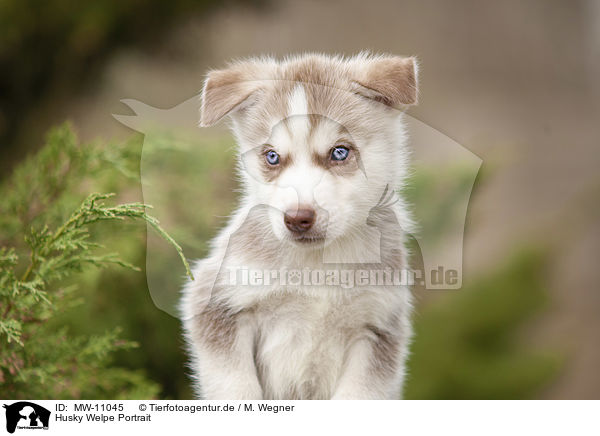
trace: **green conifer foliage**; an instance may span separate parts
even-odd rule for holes
[[[90,229],[107,221],[144,220],[177,250],[190,276],[189,267],[180,247],[161,227],[158,221],[146,212],[149,206],[139,203],[108,205],[114,194],[93,193],[83,200],[77,194],[87,186],[93,187],[107,166],[116,167],[124,174],[134,176],[132,148],[127,146],[80,145],[68,124],[50,132],[45,147],[22,163],[0,184],[0,398],[149,398],[157,396],[161,387],[146,378],[144,372],[111,366],[111,359],[116,351],[134,348],[136,343],[123,339],[118,327],[94,336],[80,335],[55,321],[58,315],[81,303],[80,291],[67,278],[92,266],[103,268],[113,264],[135,270],[140,268],[122,260],[114,253],[102,254],[103,248],[92,236]]]

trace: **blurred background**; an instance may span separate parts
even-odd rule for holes
[[[206,69],[222,67],[231,58],[263,54],[283,55],[308,51],[349,54],[364,50],[416,56],[420,59],[420,103],[408,113],[458,142],[484,160],[473,191],[465,227],[463,289],[457,291],[416,290],[415,337],[405,398],[503,398],[596,399],[600,397],[600,271],[600,172],[600,0],[475,1],[312,1],[270,0],[217,2],[212,0],[156,0],[76,2],[65,0],[3,0],[0,4],[0,180],[7,180],[22,160],[43,146],[46,131],[69,119],[82,141],[125,141],[140,164],[143,135],[125,127],[111,115],[131,113],[119,100],[132,98],[158,108],[172,108],[199,93]],[[139,343],[139,348],[118,352],[112,365],[137,371],[153,385],[156,398],[191,398],[178,320],[155,308],[143,273],[114,269],[86,271],[72,281],[79,283],[83,303],[75,310],[65,310],[57,324],[91,335],[117,325],[123,328],[123,336]],[[191,258],[204,255],[207,243],[236,203],[232,139],[223,128],[214,131],[202,149],[202,166],[192,167],[183,155],[179,160],[202,188],[203,210],[194,210],[197,228],[181,230],[162,221]],[[144,224],[131,224],[117,231],[99,231],[104,244],[138,266],[146,265],[146,229]],[[114,173],[107,182],[126,201],[142,200],[140,177],[124,178]],[[427,201],[427,182],[417,178],[407,194],[413,202]],[[177,203],[178,177],[164,177],[165,192]],[[19,235],[4,234],[0,241],[9,241]],[[87,397],[102,397],[103,392],[86,392]]]

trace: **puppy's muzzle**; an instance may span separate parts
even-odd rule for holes
[[[316,217],[316,213],[313,209],[307,208],[301,208],[303,209],[292,210],[285,212],[284,217],[284,222],[287,228],[292,232],[296,234],[301,234],[307,232],[313,225],[315,221]]]

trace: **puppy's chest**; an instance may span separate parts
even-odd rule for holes
[[[255,306],[256,338],[255,359],[265,398],[325,399],[331,397],[341,370],[348,346],[360,336],[369,322],[368,316],[360,307],[358,299],[341,299],[291,294],[285,294],[271,297]]]

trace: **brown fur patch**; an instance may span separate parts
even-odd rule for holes
[[[373,343],[372,368],[373,372],[383,378],[385,378],[396,372],[399,362],[400,341],[396,335],[371,325],[372,326],[367,326],[368,330],[373,333],[376,339]]]
[[[257,62],[239,62],[226,69],[210,71],[206,80],[202,94],[201,117],[201,126],[210,126],[241,105],[264,85],[263,80],[269,77],[270,71],[275,68],[275,63],[263,61]]]
[[[359,168],[359,152],[355,147],[349,144],[344,144],[350,151],[348,157],[343,161],[336,161],[331,159],[331,148],[325,155],[314,153],[312,157],[315,164],[324,168],[339,176],[349,176],[355,173]]]
[[[415,60],[412,58],[386,57],[371,62],[366,69],[356,80],[357,83],[366,88],[375,92],[376,94],[370,96],[385,104],[391,106],[415,104],[417,100],[417,80],[415,70]]]
[[[226,351],[231,349],[235,340],[236,332],[236,316],[233,314],[223,305],[211,302],[207,306],[200,315],[197,315],[194,321],[196,325],[195,334],[200,337],[195,340],[204,343],[216,351]]]

